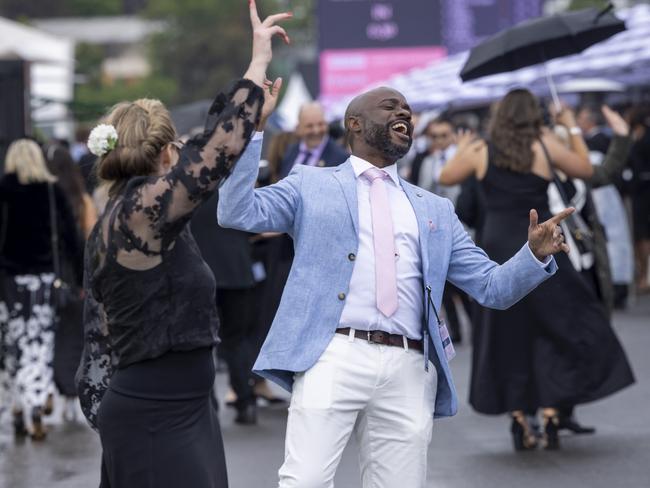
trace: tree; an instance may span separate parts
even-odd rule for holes
[[[609,2],[602,0],[572,0],[569,7],[569,10],[578,10],[587,8],[591,7],[598,8],[604,8]]]
[[[92,1],[84,0],[61,0],[46,2],[40,0],[0,0],[0,15],[13,19],[20,18],[45,18],[67,16],[117,15],[123,12],[123,0],[96,0]]]
[[[186,0],[182,3],[175,0],[150,0],[147,15],[151,17],[163,19],[168,22],[168,30],[153,37],[150,57],[155,73],[169,77],[176,82],[178,89],[174,102],[186,102],[203,98],[210,98],[244,73],[250,59],[251,39],[249,15],[245,3],[241,0]],[[285,2],[265,0],[259,3],[260,15],[273,11],[279,11],[281,2],[286,9]]]
[[[149,6],[148,15],[168,21],[168,29],[153,37],[150,57],[155,73],[164,74],[175,80],[179,88],[174,101],[185,102],[202,98],[210,98],[230,81],[243,73],[250,51],[247,17],[247,10],[241,0],[187,0],[180,2],[173,0],[152,0]]]

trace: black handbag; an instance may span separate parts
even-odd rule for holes
[[[581,255],[593,253],[595,246],[594,234],[587,224],[579,211],[576,211],[567,218],[564,222],[576,245]],[[546,159],[553,177],[553,181],[565,207],[572,206],[571,202],[566,193],[564,185],[554,169],[550,155],[547,149],[541,140],[540,140]]]
[[[61,269],[57,212],[57,208],[53,184],[49,182],[48,187],[48,193],[50,216],[52,257],[53,267],[55,278],[52,285],[51,298],[52,304],[56,310],[60,310],[66,307],[76,299],[73,288],[63,280]]]

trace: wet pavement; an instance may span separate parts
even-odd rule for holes
[[[536,487],[650,488],[650,380],[650,298],[645,298],[629,310],[615,315],[614,323],[633,365],[638,384],[610,398],[577,409],[582,423],[598,426],[596,436],[563,436],[561,451],[513,453],[505,417],[488,417],[475,414],[466,403],[471,351],[468,346],[459,346],[458,356],[452,364],[461,400],[460,412],[455,418],[436,421],[430,451],[429,482],[427,486],[445,488],[471,488]],[[16,445],[5,430],[0,436],[0,488],[89,488],[98,486],[100,448],[97,435],[83,425],[65,425],[56,423],[45,443],[33,443],[28,440]],[[233,424],[234,413],[228,409],[221,412],[231,488],[277,487],[277,470],[282,461],[286,408],[262,408],[258,425],[250,428]],[[337,488],[360,487],[355,447],[352,443],[344,454],[335,482]],[[220,392],[224,391],[225,375],[219,374]]]

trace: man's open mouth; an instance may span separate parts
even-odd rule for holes
[[[411,130],[410,126],[407,122],[399,120],[401,121],[394,122],[390,127],[391,129],[403,138],[410,141],[411,135]]]

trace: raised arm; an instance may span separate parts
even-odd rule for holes
[[[564,108],[556,117],[557,123],[566,127],[569,132],[569,147],[566,147],[562,141],[554,133],[549,130],[544,130],[541,137],[542,140],[549,153],[553,165],[564,172],[568,176],[576,178],[587,179],[591,177],[593,173],[593,168],[590,161],[588,149],[580,131],[577,126],[573,112],[569,108]]]
[[[456,154],[446,163],[438,177],[438,182],[443,185],[453,185],[461,183],[473,175],[477,176],[481,176],[487,163],[487,147],[484,141],[475,137],[476,136],[468,131],[459,135]]]
[[[156,254],[168,248],[198,206],[207,199],[222,181],[229,176],[235,164],[245,149],[256,126],[259,122],[263,103],[263,88],[266,78],[266,70],[272,58],[271,42],[272,36],[279,35],[289,42],[286,32],[274,23],[292,17],[290,13],[275,14],[262,21],[258,18],[255,2],[250,0],[250,14],[253,31],[253,52],[250,65],[243,79],[237,82],[227,94],[220,94],[211,107],[204,132],[190,140],[180,151],[178,161],[167,174],[134,182],[131,192],[127,190],[119,217],[119,228],[126,237],[126,241],[136,250],[147,255]]]
[[[592,176],[588,182],[595,188],[613,183],[626,166],[628,162],[628,158],[633,142],[629,134],[629,127],[625,120],[616,112],[605,105],[601,108],[608,125],[612,130],[614,135],[602,164],[594,166]]]

